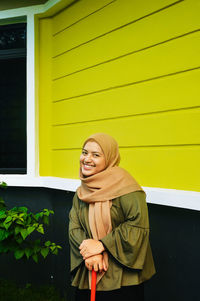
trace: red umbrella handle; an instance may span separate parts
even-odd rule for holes
[[[91,297],[90,301],[95,301],[96,290],[96,286],[97,274],[94,270],[92,270],[92,274],[91,285]]]

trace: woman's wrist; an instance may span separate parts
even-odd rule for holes
[[[102,253],[106,250],[104,245],[100,239],[99,242],[100,242],[102,246],[102,250],[101,253]]]

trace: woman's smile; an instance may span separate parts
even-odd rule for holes
[[[95,167],[93,165],[83,164],[83,168],[87,170],[93,168],[91,167]]]

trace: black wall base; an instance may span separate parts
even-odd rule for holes
[[[199,278],[200,258],[200,213],[199,211],[149,204],[149,213],[151,229],[151,236],[150,238],[157,271],[156,275],[146,284],[146,301],[160,300],[165,301],[174,300],[189,301],[195,301],[200,300],[199,286],[200,282]]]

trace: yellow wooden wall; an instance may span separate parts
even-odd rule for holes
[[[96,132],[105,132],[115,137],[119,144],[122,159],[121,166],[126,168],[144,186],[200,191],[200,27],[200,1],[196,0],[96,0],[80,0],[54,16],[40,20],[39,59],[40,65],[39,90],[40,144],[40,175],[70,178],[78,178],[78,160],[82,144],[85,138]]]

